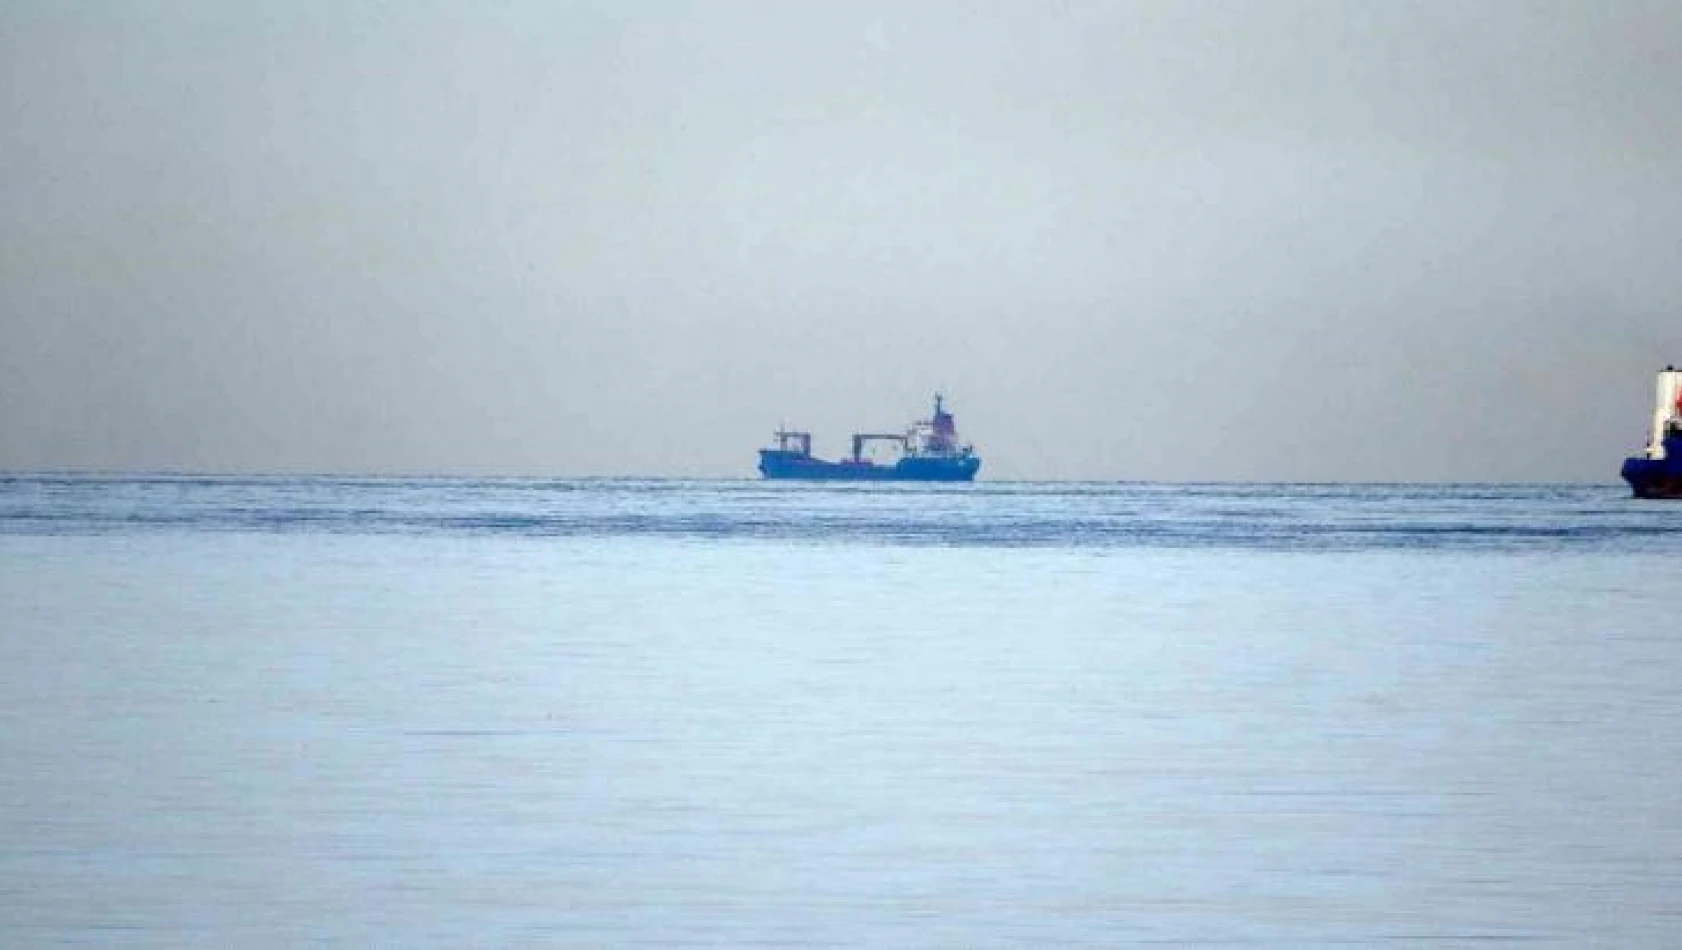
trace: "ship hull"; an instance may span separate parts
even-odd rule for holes
[[[1636,457],[1625,460],[1621,473],[1623,479],[1630,485],[1635,497],[1647,499],[1682,499],[1682,465],[1673,464],[1670,459],[1651,459]]]
[[[807,456],[791,456],[769,450],[761,452],[760,471],[766,479],[825,481],[904,481],[927,482],[965,482],[974,480],[980,468],[980,459],[973,456],[956,458],[918,458],[902,459],[893,465],[878,465],[865,462],[832,462]]]

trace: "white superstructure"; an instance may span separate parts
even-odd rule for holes
[[[1682,397],[1682,370],[1668,367],[1657,374],[1656,399],[1653,425],[1646,452],[1648,459],[1665,459],[1664,439],[1667,428],[1673,420],[1682,419],[1682,406],[1678,405]]]

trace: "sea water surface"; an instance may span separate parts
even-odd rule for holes
[[[1672,946],[1682,944],[1682,595],[1682,505],[1634,501],[1619,487],[1058,484],[810,485],[728,481],[0,476],[0,946],[726,946],[1014,947],[1419,945]]]

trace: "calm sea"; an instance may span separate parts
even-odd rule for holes
[[[0,477],[0,946],[634,946],[1107,947],[1128,944],[1682,946],[1682,505],[1633,501],[1619,487],[1027,484],[824,486],[727,481]]]

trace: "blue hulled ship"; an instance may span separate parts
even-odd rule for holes
[[[829,462],[811,455],[811,432],[780,429],[774,433],[775,446],[760,450],[759,470],[767,479],[839,480],[973,481],[982,463],[971,445],[960,443],[953,415],[945,410],[943,397],[936,393],[932,418],[913,423],[904,433],[853,433],[851,457]],[[898,457],[890,464],[880,463],[864,455],[865,445],[884,442],[898,448]]]
[[[1626,459],[1620,474],[1630,485],[1636,497],[1673,499],[1682,498],[1682,372],[1669,365],[1658,374],[1655,409],[1652,428],[1644,455]]]

